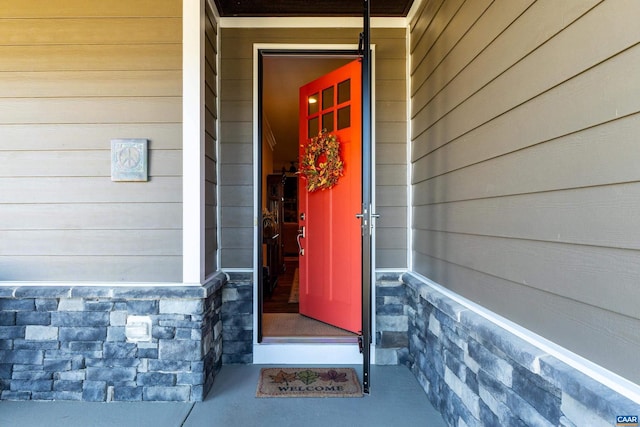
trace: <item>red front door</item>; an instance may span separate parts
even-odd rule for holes
[[[302,249],[300,259],[300,313],[323,322],[357,333],[362,330],[361,245],[361,222],[356,216],[361,210],[361,174],[361,64],[358,59],[300,88],[299,128],[300,132],[300,156],[304,155],[306,144],[323,129],[337,137],[344,166],[343,175],[333,188],[308,192],[306,178],[302,177],[299,185],[300,231],[299,242]]]

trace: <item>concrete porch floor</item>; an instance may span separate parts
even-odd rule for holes
[[[260,369],[260,365],[225,365],[216,378],[212,389],[204,402],[192,403],[122,402],[98,403],[59,401],[52,402],[0,401],[0,426],[19,427],[156,427],[275,426],[282,427],[303,425],[307,427],[346,426],[350,427],[367,426],[417,425],[429,427],[438,427],[446,425],[438,412],[431,405],[412,373],[405,366],[371,366],[371,393],[362,398],[256,398],[255,393]]]

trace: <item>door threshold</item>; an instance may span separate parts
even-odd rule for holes
[[[359,346],[356,339],[355,341],[346,343],[326,342],[321,343],[317,342],[275,342],[254,344],[253,349],[253,364],[317,364],[321,365],[344,364],[362,364],[362,355],[359,350]]]
[[[325,337],[315,336],[308,336],[304,337],[298,336],[271,336],[269,337],[263,337],[262,344],[319,344],[323,343],[342,344],[351,344],[358,343],[358,337],[356,336]]]

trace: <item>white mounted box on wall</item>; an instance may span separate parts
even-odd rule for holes
[[[148,139],[111,139],[111,181],[148,181]]]
[[[126,320],[125,335],[128,342],[150,342],[152,337],[152,324],[150,316],[143,316],[129,315]]]

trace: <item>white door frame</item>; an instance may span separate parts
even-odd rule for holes
[[[254,248],[253,257],[253,281],[254,285],[253,300],[253,364],[362,364],[362,357],[357,343],[347,344],[320,343],[316,344],[278,343],[258,343],[258,304],[260,304],[258,291],[259,275],[262,267],[258,265],[258,248]],[[261,195],[258,190],[262,179],[258,174],[259,170],[260,152],[262,145],[260,139],[258,124],[261,113],[258,109],[259,85],[259,78],[258,67],[260,50],[301,51],[317,50],[338,51],[354,51],[358,49],[358,44],[268,44],[254,43],[253,48],[253,157],[254,215],[254,243],[262,233],[258,226],[261,203]],[[372,81],[375,82],[375,45],[372,46]],[[372,337],[376,334],[375,308],[372,312]],[[371,363],[375,365],[375,341],[371,346]],[[375,148],[375,109],[372,118],[373,126],[372,141]],[[375,282],[375,256],[372,256],[372,280]],[[375,283],[372,284],[372,307],[375,307]],[[375,149],[374,148],[371,168],[375,172]],[[372,238],[373,251],[375,255],[375,233]],[[375,106],[375,84],[372,95],[372,102]],[[375,173],[372,184],[375,189]]]

